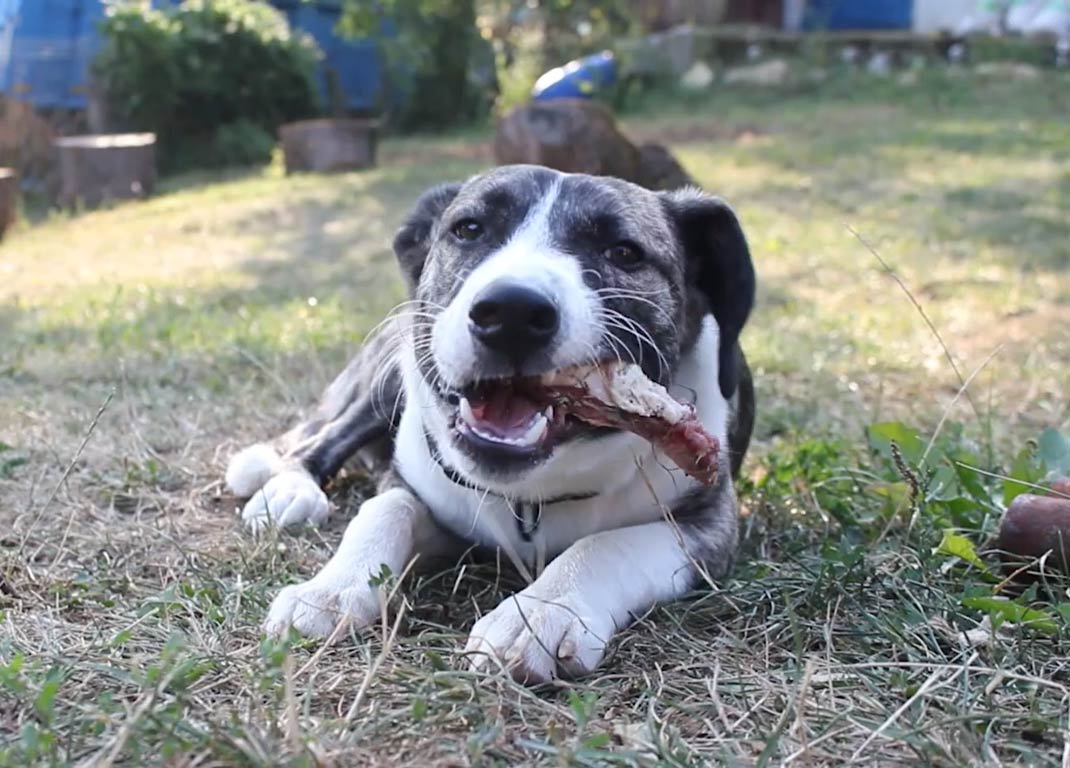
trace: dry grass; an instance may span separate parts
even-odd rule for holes
[[[1070,80],[1054,75],[1037,83],[985,84],[942,78],[907,91],[875,82],[835,82],[808,94],[723,94],[713,105],[668,105],[631,119],[631,131],[668,136],[697,178],[736,204],[750,235],[762,282],[761,303],[745,341],[759,374],[759,441],[744,486],[748,556],[723,589],[652,611],[618,639],[604,668],[589,680],[532,691],[495,676],[460,672],[453,659],[475,614],[492,608],[514,585],[492,568],[469,563],[416,577],[399,631],[351,719],[346,717],[386,637],[377,630],[326,647],[300,640],[264,642],[256,626],[279,585],[307,576],[325,560],[367,484],[348,477],[334,493],[341,512],[326,530],[254,541],[241,532],[218,478],[232,449],[277,430],[314,396],[378,317],[402,295],[388,249],[391,230],[422,187],[476,171],[485,162],[480,137],[389,143],[383,170],[359,175],[283,179],[275,172],[180,180],[153,201],[44,223],[14,234],[0,255],[0,764],[461,764],[692,765],[703,764],[1063,764],[1070,693],[1065,605],[1052,608],[1056,631],[1005,628],[973,646],[961,634],[983,618],[962,597],[992,591],[979,574],[931,554],[945,523],[937,496],[927,497],[913,529],[896,472],[862,446],[863,425],[897,417],[929,434],[946,409],[965,429],[944,431],[997,470],[1042,426],[1070,429],[1070,335]],[[847,226],[872,242],[933,318],[965,376],[1000,349],[970,386],[979,414],[954,398],[959,383],[926,325]],[[995,495],[972,519],[975,540],[990,532],[1001,501]]]

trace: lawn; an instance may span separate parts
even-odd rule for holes
[[[912,86],[854,77],[788,91],[654,99],[624,118],[630,134],[666,141],[703,186],[734,203],[748,232],[760,279],[759,304],[743,340],[758,378],[757,442],[743,472],[744,556],[729,582],[648,614],[616,641],[605,666],[591,678],[530,691],[497,675],[465,672],[456,659],[473,617],[492,608],[517,582],[476,563],[415,577],[394,642],[377,630],[328,645],[301,640],[263,641],[257,626],[274,592],[324,563],[369,484],[355,473],[338,483],[333,496],[341,511],[326,529],[254,539],[244,533],[220,481],[229,454],[284,427],[312,400],[381,315],[404,296],[388,247],[393,230],[423,187],[488,167],[487,133],[389,140],[373,173],[284,178],[278,169],[172,178],[153,200],[23,225],[0,248],[0,764],[436,764],[695,765],[699,764],[1064,765],[1070,758],[1070,607],[1065,580],[1013,597],[988,558],[971,563],[967,540],[982,551],[1016,485],[963,466],[1035,481],[1061,465],[1070,420],[1070,75],[1002,83],[936,72]]]

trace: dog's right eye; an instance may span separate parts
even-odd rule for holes
[[[458,222],[451,227],[451,232],[454,237],[463,241],[473,241],[482,236],[484,230],[481,224],[473,219],[465,219]]]

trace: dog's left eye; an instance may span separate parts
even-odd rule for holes
[[[641,249],[632,243],[624,242],[616,244],[605,250],[603,255],[609,262],[618,267],[624,269],[634,269],[640,266],[643,262],[645,257]]]
[[[473,219],[464,219],[453,225],[451,229],[453,236],[462,241],[473,241],[479,238],[483,233],[483,228],[481,224]]]

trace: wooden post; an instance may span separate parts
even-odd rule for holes
[[[156,178],[155,155],[156,135],[149,133],[135,134],[108,134],[65,137],[54,141],[59,156],[60,186],[58,201],[61,206],[83,205],[94,207],[107,200],[144,197],[152,193]]]
[[[323,172],[364,169],[375,166],[378,129],[378,122],[374,120],[349,118],[330,118],[300,121],[281,126],[279,132],[287,173],[302,171]]]
[[[5,232],[14,224],[17,212],[18,188],[18,177],[15,171],[9,168],[0,168],[0,239],[2,239]]]

